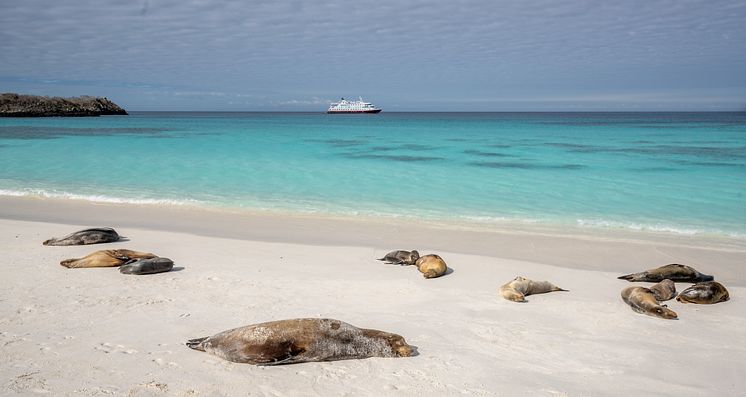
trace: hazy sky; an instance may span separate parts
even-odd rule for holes
[[[130,110],[324,110],[331,99],[361,96],[389,111],[426,110],[469,110],[492,111],[529,110],[746,110],[746,1],[631,1],[523,1],[420,1],[416,0],[246,1],[151,0],[143,1],[79,0],[0,0],[0,91],[69,96],[84,94],[106,96]]]

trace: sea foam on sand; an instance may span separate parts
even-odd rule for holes
[[[2,349],[0,395],[192,395],[199,396],[458,395],[621,396],[634,394],[672,396],[744,395],[743,358],[746,354],[746,307],[740,297],[746,293],[743,263],[746,247],[689,246],[681,242],[496,233],[443,230],[400,224],[230,215],[115,205],[98,205],[12,198],[0,201],[0,280],[0,345]],[[186,340],[253,323],[299,317],[331,317],[359,326],[401,334],[420,354],[410,358],[380,358],[266,367],[232,363],[185,347]],[[731,301],[709,306],[667,302],[681,319],[668,321],[637,314],[620,300],[620,291],[631,283],[615,279],[619,275],[673,262],[685,263],[714,276],[730,290]],[[122,276],[115,268],[65,269],[58,261],[109,248],[130,248],[174,259],[176,271],[148,276]],[[426,281],[414,267],[387,265],[375,260],[392,249],[415,249],[422,254],[439,253],[454,271],[446,276]],[[91,246],[45,247],[40,242],[89,226],[112,226],[128,240]],[[497,287],[518,275],[551,282],[571,292],[534,295],[524,305],[499,298]]]

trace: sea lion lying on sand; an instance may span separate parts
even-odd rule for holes
[[[414,250],[411,251],[399,250],[388,252],[383,258],[378,259],[376,260],[383,261],[389,264],[410,265],[414,265],[418,258],[420,257],[418,251]]]
[[[701,273],[689,266],[677,264],[670,264],[653,269],[650,269],[643,272],[630,274],[618,277],[618,278],[630,281],[659,282],[665,279],[669,279],[675,282],[694,282],[711,281],[715,278],[710,275],[706,275]]]
[[[206,352],[233,362],[260,365],[273,365],[320,361],[327,361],[376,357],[410,357],[413,353],[413,348],[407,344],[402,336],[376,330],[358,328],[338,320],[308,318],[276,321],[242,327],[222,332],[212,336],[189,340],[186,345],[193,349]]]
[[[683,291],[677,296],[676,300],[683,303],[708,304],[713,304],[728,301],[729,299],[729,294],[726,288],[721,284],[714,281],[708,282],[701,282],[693,285]]]
[[[125,249],[118,249],[116,250],[102,250],[94,252],[82,258],[69,259],[61,261],[60,264],[65,267],[72,268],[109,267],[113,267],[120,266],[133,260],[155,258],[155,254],[139,252]]]
[[[420,272],[423,273],[424,278],[436,278],[441,276],[445,274],[448,269],[446,264],[443,259],[439,256],[434,254],[430,254],[418,258],[415,263],[415,264]]]
[[[677,319],[678,317],[676,313],[668,308],[664,305],[660,305],[656,299],[654,294],[649,288],[639,287],[629,287],[622,290],[621,295],[622,299],[626,303],[636,312],[664,319]]]
[[[669,279],[666,279],[662,281],[649,287],[649,288],[654,295],[657,301],[666,301],[672,299],[676,296],[676,290],[675,283]]]
[[[525,296],[557,291],[569,291],[558,287],[547,281],[535,281],[519,276],[500,287],[499,292],[504,299],[516,302],[526,302]]]
[[[91,228],[78,231],[61,238],[52,238],[43,242],[43,245],[54,246],[83,245],[114,242],[117,241],[121,238],[113,228],[103,227],[101,228]]]
[[[125,274],[140,275],[153,274],[171,271],[174,265],[173,261],[167,258],[159,257],[154,258],[146,259],[141,259],[122,265],[119,269],[120,273]]]

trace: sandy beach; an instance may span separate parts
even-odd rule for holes
[[[0,270],[0,343],[4,357],[0,369],[0,395],[131,396],[302,396],[461,395],[618,396],[635,394],[669,396],[746,395],[743,358],[746,354],[746,308],[741,297],[746,293],[745,247],[742,241],[645,234],[554,233],[532,230],[483,230],[365,219],[330,219],[269,214],[240,214],[203,210],[7,197],[0,199],[0,248],[4,254]],[[185,341],[243,325],[299,317],[330,317],[356,325],[400,334],[419,351],[416,357],[391,359],[378,358],[269,367],[235,364],[185,347]],[[730,290],[731,301],[710,306],[668,302],[680,320],[667,321],[634,313],[618,296],[630,284],[615,277],[669,263],[685,263],[714,276]],[[148,276],[124,276],[115,269],[65,269],[59,261],[114,247],[151,252],[175,260],[176,271]],[[412,249],[442,255],[454,272],[438,279],[425,280],[415,268],[385,265],[375,260],[391,249]],[[41,241],[89,226],[112,226],[127,240],[91,246],[45,247]],[[503,301],[497,287],[518,275],[552,282],[571,291],[530,296],[526,304]]]

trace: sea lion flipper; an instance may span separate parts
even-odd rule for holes
[[[205,351],[204,347],[202,346],[202,342],[204,342],[209,337],[201,337],[203,338],[191,339],[186,342],[186,345],[190,348],[200,351]]]
[[[292,341],[281,341],[283,342],[258,345],[253,345],[244,350],[243,355],[248,362],[258,365],[264,365],[266,366],[287,364],[295,362],[298,355],[302,354],[306,349],[298,345]]]
[[[617,277],[619,279],[630,281],[633,281],[636,277],[640,275],[640,273],[632,273],[634,274],[630,274]]]

